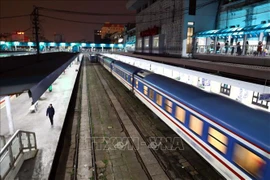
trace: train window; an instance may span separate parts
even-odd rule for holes
[[[175,117],[183,123],[185,122],[185,110],[181,108],[178,106],[176,106],[175,115]]]
[[[131,84],[133,82],[133,78],[131,76],[130,82],[131,80]]]
[[[268,101],[262,100],[259,99],[260,95],[261,94],[257,92],[253,92],[252,103],[253,104],[264,108],[268,109],[269,105],[268,106],[269,102]]]
[[[148,87],[146,86],[144,86],[144,94],[147,95],[148,95]]]
[[[221,84],[220,91],[220,93],[230,96],[231,86],[226,84]]]
[[[157,93],[156,96],[156,103],[161,106],[162,106],[162,96],[161,95]]]
[[[211,127],[209,128],[208,141],[208,142],[220,151],[225,154],[226,154],[228,139],[227,137],[215,129]]]
[[[235,144],[233,159],[235,163],[257,178],[261,178],[262,172],[264,167],[266,163],[264,160],[252,152],[242,146],[238,144]]]
[[[167,99],[165,101],[165,110],[170,113],[172,113],[172,102]]]
[[[136,88],[138,88],[138,80],[134,81],[136,82]]]
[[[189,126],[191,129],[192,130],[197,134],[201,136],[202,135],[203,125],[203,121],[202,121],[196,117],[192,115],[190,115],[190,119]]]
[[[152,101],[154,98],[154,91],[151,89],[149,89],[149,96]]]

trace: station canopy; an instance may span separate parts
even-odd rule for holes
[[[56,52],[54,53],[48,53],[40,54],[38,59],[36,55],[16,56],[12,56],[8,57],[0,58],[0,96],[3,96],[21,93],[25,91],[28,91],[30,98],[31,96],[34,104],[39,98],[48,88],[59,76],[78,55],[78,53],[60,52]]]
[[[204,31],[196,33],[195,37],[217,37],[224,38],[229,36],[238,37],[243,37],[246,33],[248,36],[249,37],[258,37],[261,32],[268,36],[270,35],[270,23],[266,23],[268,24],[262,24],[250,26],[243,27],[229,28],[216,30],[212,30]]]

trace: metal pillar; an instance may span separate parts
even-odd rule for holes
[[[5,96],[5,102],[7,115],[8,121],[9,131],[10,135],[13,135],[14,133],[14,125],[11,111],[10,98],[9,96]]]
[[[103,45],[102,47],[102,53],[103,51]]]
[[[36,7],[34,7],[34,9],[32,13],[33,19],[32,18],[33,27],[35,38],[36,44],[37,54],[39,57],[40,52],[39,39],[39,32],[40,28],[39,23],[39,9]]]

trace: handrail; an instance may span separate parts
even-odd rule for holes
[[[36,151],[37,149],[36,137],[34,132],[23,131],[21,130],[17,130],[16,132],[3,147],[0,152],[0,180],[5,179],[8,174],[14,167],[14,165],[16,165],[18,160],[20,156],[22,156],[24,153],[32,151]]]
[[[5,136],[0,135],[0,143],[3,143],[3,144],[1,144],[0,148],[2,149],[2,145],[5,146],[6,142],[6,140]]]

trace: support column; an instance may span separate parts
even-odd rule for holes
[[[215,36],[214,45],[214,53],[216,53],[216,49],[217,41],[217,36]]]
[[[206,37],[204,51],[204,53],[207,53],[208,51],[208,37]]]
[[[247,34],[245,34],[243,40],[242,51],[242,55],[245,55],[245,51],[247,38]]]
[[[263,42],[264,33],[262,32],[260,32],[259,39],[259,41]]]
[[[14,125],[11,111],[10,98],[9,96],[5,96],[5,102],[7,115],[8,121],[9,131],[10,135],[13,135],[14,133]]]
[[[103,45],[102,47],[102,53],[103,51]]]

